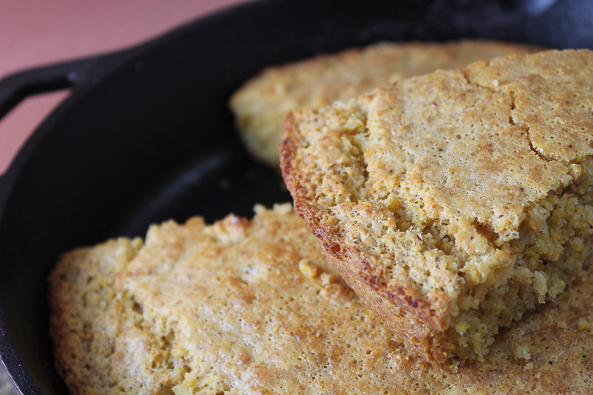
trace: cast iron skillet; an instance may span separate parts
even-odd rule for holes
[[[72,94],[34,133],[0,181],[0,357],[18,388],[24,394],[55,394],[68,392],[55,372],[48,335],[45,277],[61,253],[77,246],[93,244],[117,235],[142,236],[149,224],[171,218],[183,221],[192,215],[204,215],[210,222],[231,213],[250,216],[254,202],[269,204],[290,199],[276,171],[257,163],[246,153],[232,128],[232,117],[227,108],[228,95],[244,81],[265,66],[383,40],[422,40],[441,41],[470,37],[526,42],[558,48],[579,47],[593,48],[593,1],[522,0],[454,1],[422,0],[349,1],[281,0],[250,3],[201,19],[151,42],[126,51],[22,72],[0,81],[0,117],[27,95],[70,87]]]

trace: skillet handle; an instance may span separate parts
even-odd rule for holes
[[[78,60],[25,70],[7,76],[0,80],[0,120],[6,115],[24,99],[28,96],[74,87],[81,75],[85,75],[89,68],[97,60],[93,59]],[[4,204],[3,200],[7,195],[9,183],[7,173],[0,176],[0,203]]]
[[[87,85],[91,85],[123,63],[132,56],[135,50],[127,50],[108,54],[90,57],[25,70],[4,77],[0,82],[0,119],[13,109],[16,105],[28,96],[59,90],[71,88],[78,88]]]
[[[29,69],[5,76],[0,82],[0,120],[6,115],[24,99],[29,96],[65,89],[72,89],[77,90],[91,86],[126,62],[143,48],[139,46],[131,49],[59,63]],[[0,176],[0,205],[8,194],[9,176],[8,172]]]
[[[88,59],[64,63],[26,70],[9,75],[0,81],[0,119],[7,114],[27,96],[69,88],[73,86],[77,79],[81,69],[84,69],[89,61]]]

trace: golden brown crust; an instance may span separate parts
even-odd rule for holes
[[[435,333],[423,322],[413,315],[402,309],[393,303],[382,297],[368,286],[343,265],[343,261],[330,256],[332,264],[337,268],[344,280],[353,288],[364,303],[377,313],[389,327],[402,337],[403,340],[418,354],[424,356],[426,360],[436,365],[446,367],[448,364],[448,358],[452,354],[453,348],[449,339],[442,333]]]
[[[107,312],[110,302],[114,297],[114,279],[117,274],[125,269],[129,263],[136,255],[141,245],[141,241],[121,238],[116,240],[111,240],[93,248],[78,249],[63,255],[49,277],[49,305],[52,313],[50,317],[50,335],[53,341],[56,368],[72,393],[78,394],[101,393],[107,392],[106,388],[89,388],[89,383],[105,380],[109,373],[101,352],[92,353],[92,348],[102,342],[108,349],[113,344],[104,333],[93,333],[92,323]],[[86,369],[79,368],[86,365]]]
[[[444,371],[410,352],[388,327],[342,282],[302,220],[285,206],[270,210],[259,209],[253,221],[231,216],[208,227],[197,217],[182,226],[171,222],[152,227],[144,243],[120,239],[90,248],[76,250],[64,255],[50,276],[51,328],[58,366],[72,394],[127,393],[182,394],[344,394],[431,394],[435,395],[528,393],[535,394],[587,394],[593,390],[591,376],[593,369],[593,273],[588,271],[584,281],[502,334],[485,362],[462,361],[454,372]]]
[[[442,71],[381,87],[357,100],[336,103],[324,109],[294,111],[285,120],[285,137],[281,150],[283,176],[295,202],[295,208],[331,255],[341,263],[341,273],[360,294],[371,292],[408,312],[427,325],[440,350],[455,350],[448,355],[483,358],[500,326],[507,326],[540,303],[555,298],[580,272],[591,249],[593,212],[588,197],[592,190],[591,133],[593,125],[590,73],[593,56],[586,50],[511,56],[471,65],[461,71]],[[403,325],[391,325],[401,336],[409,340]],[[431,361],[442,358],[429,352],[422,354]],[[568,142],[558,143],[565,131]],[[411,348],[428,350],[418,343]]]
[[[372,89],[379,85],[414,76],[432,72],[437,69],[456,69],[481,59],[487,59],[512,53],[529,53],[542,50],[542,48],[532,46],[491,41],[466,41],[446,43],[383,43],[372,45],[362,49],[350,49],[337,54],[320,56],[303,61],[266,69],[250,80],[234,93],[229,103],[236,117],[236,126],[248,148],[255,157],[274,167],[279,165],[279,147],[282,136],[282,125],[284,116],[289,112],[301,108],[314,108],[328,105],[337,100],[343,100],[355,97]]]

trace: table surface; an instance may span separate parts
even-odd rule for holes
[[[62,0],[45,1],[33,0],[0,0],[0,74],[0,78],[23,69],[120,49],[146,41],[179,25],[210,13],[247,0],[145,0],[141,2],[134,0],[96,0],[92,1]],[[24,101],[0,122],[0,174],[4,173],[19,148],[40,122],[67,96],[67,91],[34,96]],[[4,370],[0,365],[0,395],[18,394]]]

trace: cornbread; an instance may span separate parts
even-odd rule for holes
[[[209,227],[197,217],[182,225],[169,222],[151,228],[143,245],[140,240],[116,239],[94,247],[79,249],[64,255],[50,277],[51,330],[57,365],[72,394],[137,393],[168,394],[432,394],[500,394],[517,393],[550,394],[589,393],[593,388],[591,377],[593,354],[593,335],[578,322],[593,322],[593,275],[588,274],[588,282],[573,287],[562,297],[501,335],[504,341],[495,344],[487,362],[463,362],[453,375],[438,369],[412,353],[367,306],[343,283],[302,221],[285,205],[268,211],[260,207],[253,221],[231,216]]]
[[[305,107],[312,108],[326,106],[337,100],[350,99],[367,92],[379,85],[416,75],[426,74],[439,69],[456,69],[478,60],[515,53],[527,53],[542,50],[531,46],[489,41],[463,41],[440,44],[436,43],[382,43],[369,46],[363,49],[350,49],[334,55],[326,55],[303,61],[266,69],[243,85],[233,96],[230,101],[230,106],[236,117],[236,126],[251,153],[257,158],[273,167],[279,167],[279,148],[282,136],[282,126],[284,117],[288,112]]]
[[[295,202],[295,210],[307,221],[309,229],[318,236],[344,278],[408,345],[432,362],[444,363],[452,356],[483,359],[500,328],[509,326],[538,305],[556,299],[584,271],[591,251],[593,223],[593,52],[569,50],[503,57],[475,63],[459,71],[441,71],[400,81],[348,102],[338,102],[324,109],[295,111],[287,117],[282,153],[282,173]]]

